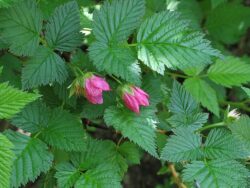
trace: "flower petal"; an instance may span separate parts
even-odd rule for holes
[[[96,87],[92,84],[91,79],[86,79],[85,84],[85,89],[86,93],[87,93],[92,96],[97,96],[102,94],[102,89]]]
[[[91,102],[93,104],[102,104],[103,103],[103,99],[102,94],[96,96],[90,95],[87,91],[86,93],[86,97],[90,103]]]
[[[105,91],[109,91],[110,90],[110,86],[109,85],[105,80],[106,79],[100,78],[102,77],[92,76],[90,80],[92,85],[97,88],[101,89]]]
[[[147,96],[145,97],[149,98],[149,95],[144,91],[138,87],[134,87],[134,90],[142,95]]]
[[[126,92],[123,96],[123,101],[124,99],[125,104],[129,109],[138,114],[139,114],[140,110],[139,112],[139,105],[135,97],[127,93]]]

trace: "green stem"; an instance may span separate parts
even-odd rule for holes
[[[47,41],[42,37],[40,37],[40,42],[45,46],[47,46]]]
[[[121,85],[122,85],[122,82],[118,79],[112,75],[109,75],[109,76]]]
[[[189,78],[189,76],[184,75],[176,73],[166,72],[165,74],[170,76],[182,78]]]
[[[121,137],[117,143],[117,146],[118,148],[121,143],[123,139],[123,137]]]
[[[43,132],[41,131],[40,131],[34,135],[34,138],[36,138]]]
[[[205,126],[197,130],[196,132],[201,132],[205,130],[219,127],[225,127],[226,126],[224,122],[218,122],[220,123],[216,123]]]
[[[220,101],[220,104],[223,105],[228,105],[233,106],[246,111],[249,112],[250,112],[250,108],[244,103],[249,103],[249,100],[244,100],[246,101],[239,102],[225,101]]]
[[[133,43],[131,44],[127,44],[127,46],[134,47],[138,45],[137,43]]]

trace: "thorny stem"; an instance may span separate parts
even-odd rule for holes
[[[187,188],[186,185],[183,184],[181,179],[178,173],[175,168],[174,164],[170,163],[169,162],[168,167],[171,172],[175,183],[178,187],[179,188]]]

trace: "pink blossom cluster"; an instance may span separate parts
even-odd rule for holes
[[[80,93],[84,94],[84,95],[90,103],[95,104],[102,104],[103,102],[103,91],[110,91],[111,89],[109,85],[105,79],[101,77],[93,75],[94,74],[88,74],[88,76],[83,79],[83,85],[82,89],[79,89],[80,85],[80,83],[76,84],[75,91],[76,89],[75,94]],[[131,85],[124,85],[124,86],[121,90],[121,96],[123,100],[126,107],[132,111],[138,114],[140,113],[140,106],[149,106],[149,95],[144,91],[138,87]]]

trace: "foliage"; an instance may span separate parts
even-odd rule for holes
[[[108,0],[101,1],[92,0],[0,0],[0,188],[12,187],[75,188],[120,188],[129,181],[129,168],[149,159],[162,166],[158,173],[167,181],[166,186],[159,182],[158,187],[175,187],[173,183],[183,187],[220,188],[246,188],[250,186],[249,158],[250,154],[250,84],[249,42],[250,10],[245,1],[241,0]],[[139,113],[133,113],[132,108],[138,109]],[[134,187],[142,186],[130,181]]]

